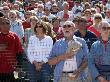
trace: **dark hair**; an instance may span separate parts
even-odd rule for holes
[[[45,33],[46,35],[47,30],[45,26],[44,22],[41,21],[37,23],[36,24],[34,28],[34,32],[37,33],[37,32],[36,28],[38,27],[39,24],[43,29],[43,33]]]
[[[2,13],[0,10],[0,17],[4,17],[3,11]]]

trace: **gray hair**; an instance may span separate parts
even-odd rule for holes
[[[71,21],[66,21],[63,25],[63,26],[66,25],[71,25],[75,27],[75,24]]]

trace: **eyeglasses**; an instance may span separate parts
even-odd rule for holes
[[[30,14],[25,14],[28,15],[32,15]]]
[[[72,25],[71,25],[64,25],[63,28],[69,27],[68,28],[72,27]]]
[[[2,9],[5,10],[10,10],[8,9]]]
[[[105,31],[109,29],[109,27],[102,27],[102,30]]]
[[[35,29],[36,28],[43,28],[43,26],[41,25],[36,25]]]
[[[83,23],[87,23],[87,21],[85,20],[80,20],[77,22]]]
[[[95,19],[101,19],[101,17],[95,17]]]

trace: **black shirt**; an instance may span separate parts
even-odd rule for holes
[[[87,30],[86,33],[85,37],[84,35],[83,37],[78,29],[74,34],[76,36],[84,39],[86,42],[88,46],[88,47],[90,51],[91,46],[97,39],[96,35],[93,33]]]

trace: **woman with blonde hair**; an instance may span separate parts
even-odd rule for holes
[[[26,48],[29,41],[30,36],[34,35],[34,28],[37,23],[38,23],[39,19],[35,16],[31,16],[30,19],[31,28],[26,28],[25,31],[25,46]]]
[[[95,33],[97,37],[100,37],[100,32],[97,30],[99,30],[98,27],[99,24],[102,20],[102,15],[100,14],[95,14],[93,20],[93,25],[88,28],[88,30],[89,30],[94,33]]]

